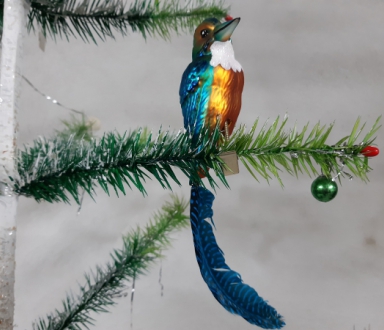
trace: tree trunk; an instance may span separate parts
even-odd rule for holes
[[[16,177],[17,173],[15,165],[16,143],[17,124],[16,115],[18,107],[18,100],[20,96],[20,56],[22,52],[22,41],[25,30],[26,17],[29,7],[23,0],[4,0],[3,33],[1,43],[0,109],[0,329],[13,329],[14,302],[14,298],[16,230],[16,218],[17,198],[12,192],[12,183],[9,179],[9,176]]]

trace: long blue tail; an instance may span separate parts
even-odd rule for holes
[[[223,253],[217,244],[211,225],[208,219],[213,223],[213,213],[212,206],[214,198],[213,194],[207,189],[193,185],[191,189],[190,212],[190,217],[196,256],[200,269],[203,278],[212,293],[219,303],[227,310],[232,313],[240,315],[249,322],[265,329],[280,329],[285,325],[282,316],[262,298],[257,293],[253,288],[242,282],[241,275],[234,271],[225,263],[225,259]]]

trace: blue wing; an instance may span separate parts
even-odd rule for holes
[[[210,191],[204,188],[192,185],[191,190],[190,210],[191,216],[191,224],[197,261],[199,265],[202,277],[217,300],[225,309],[232,313],[240,315],[249,322],[265,329],[280,329],[285,325],[282,316],[262,298],[257,293],[253,288],[242,282],[241,275],[230,269],[226,263],[222,252],[217,243],[208,219],[212,220],[213,213],[212,208],[214,197]]]
[[[186,69],[183,74],[179,90],[180,102],[184,119],[184,126],[188,131],[192,133],[194,137],[198,135],[204,124],[208,107],[209,100],[213,78],[213,68],[208,61],[200,59],[199,60],[193,61]]]

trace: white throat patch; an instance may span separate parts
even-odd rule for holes
[[[239,62],[235,58],[234,51],[231,40],[225,42],[221,42],[215,41],[210,47],[212,55],[212,60],[211,58],[210,64],[214,67],[221,65],[226,71],[231,69],[235,72],[239,71],[240,72],[242,68]]]

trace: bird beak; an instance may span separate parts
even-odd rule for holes
[[[215,41],[222,41],[220,42],[228,41],[231,37],[232,34],[239,23],[240,22],[240,18],[235,18],[233,20],[219,24],[220,25],[215,26],[214,33],[214,37]]]

